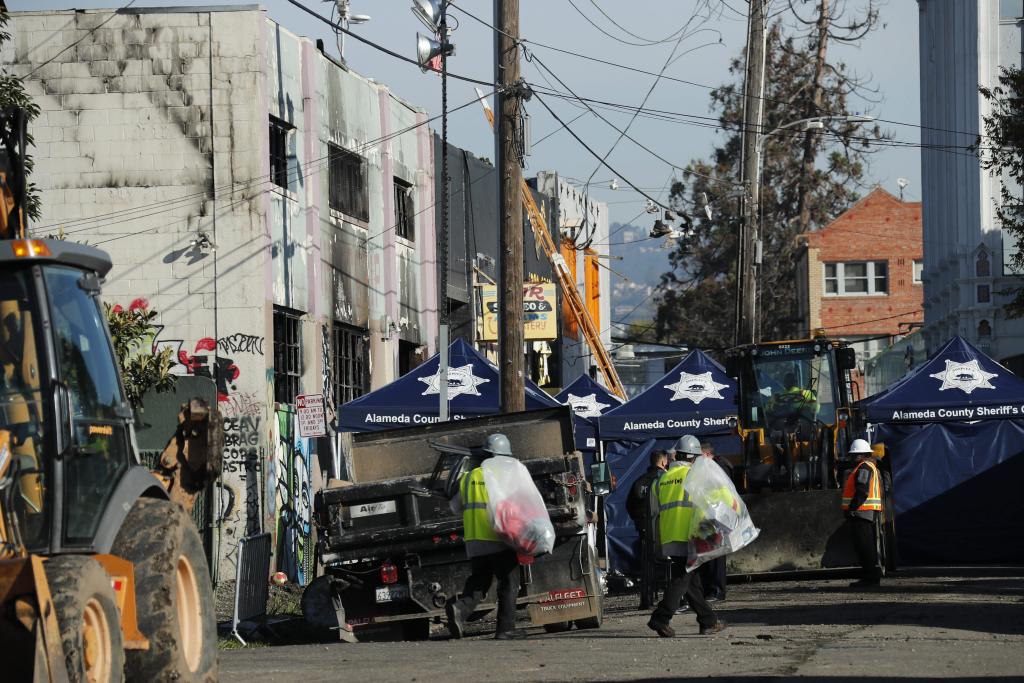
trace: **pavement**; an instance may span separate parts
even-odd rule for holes
[[[609,598],[602,629],[551,634],[530,627],[531,640],[494,642],[485,623],[476,625],[469,638],[453,642],[439,625],[428,642],[306,644],[221,651],[221,680],[226,682],[283,681],[443,681],[447,683],[491,681],[591,681],[702,678],[741,681],[806,679],[836,683],[848,682],[957,680],[1024,681],[1024,579],[1020,576],[947,577],[937,576],[887,578],[878,591],[854,592],[846,588],[848,580],[803,580],[730,585],[728,599],[715,607],[730,626],[717,636],[699,636],[693,613],[679,615],[672,621],[678,635],[673,639],[660,639],[645,626],[649,613],[636,610],[636,596]]]

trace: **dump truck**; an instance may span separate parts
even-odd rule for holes
[[[310,584],[303,597],[303,612],[308,622],[350,640],[371,638],[415,640],[429,638],[431,623],[441,621],[446,603],[460,594],[471,568],[464,549],[462,516],[451,511],[448,494],[466,467],[466,456],[479,457],[487,435],[499,432],[509,437],[514,455],[527,467],[545,501],[557,538],[553,552],[521,567],[520,606],[526,606],[532,623],[553,632],[573,628],[600,628],[602,621],[603,590],[586,512],[587,485],[581,455],[574,449],[571,408],[565,407],[468,419],[410,428],[354,434],[346,459],[351,482],[332,482],[314,497],[314,510],[321,575]],[[495,608],[493,588],[473,619],[480,618]]]
[[[856,561],[841,512],[841,489],[856,460],[847,453],[852,440],[861,436],[865,426],[855,406],[857,387],[849,372],[856,367],[855,350],[842,341],[820,335],[807,339],[749,344],[727,351],[726,370],[738,382],[738,432],[742,446],[740,460],[734,465],[734,479],[762,533],[756,543],[729,557],[729,573],[755,573],[855,566]],[[887,500],[876,534],[884,567],[893,568],[895,559],[891,500]],[[891,481],[887,460],[882,460],[883,480]],[[891,498],[890,485],[885,487],[887,498]]]
[[[215,473],[220,433],[216,407],[195,399],[182,406],[177,426],[153,471],[140,465],[133,431],[134,413],[126,399],[100,299],[101,282],[113,266],[108,255],[98,249],[62,240],[26,239],[25,114],[17,109],[0,111],[0,145],[6,153],[0,164],[0,628],[5,680],[62,681],[211,681],[217,678],[216,626],[211,582],[202,543],[190,515],[191,503]]]

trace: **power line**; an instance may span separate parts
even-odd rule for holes
[[[520,42],[607,66],[635,73],[651,76],[658,76],[655,72],[600,58],[544,43],[520,37]],[[875,122],[926,130],[969,136],[973,139],[979,137],[992,137],[978,132],[964,131],[924,125],[891,119],[875,118]],[[709,90],[718,90],[722,85],[713,85],[666,75],[664,80]],[[493,30],[497,30],[491,24],[454,3],[448,5],[481,24]],[[766,95],[757,99],[784,105],[789,105],[789,103]],[[845,115],[845,112],[831,112],[827,110],[820,112],[820,116]]]

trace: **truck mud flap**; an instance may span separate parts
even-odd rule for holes
[[[854,567],[858,564],[851,540],[845,526],[841,506],[841,493],[837,490],[821,491],[800,491],[744,495],[744,499],[754,523],[761,530],[758,539],[739,552],[728,556],[727,569],[728,574],[751,574],[792,571],[816,570],[830,568]]]
[[[536,626],[585,620],[595,620],[599,624],[603,603],[594,550],[589,546],[587,535],[577,535],[556,546],[552,554],[538,559],[526,573],[527,583],[526,592],[537,597],[528,604],[528,611],[532,624]]]

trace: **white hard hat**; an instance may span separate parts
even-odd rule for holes
[[[873,449],[867,441],[863,439],[855,439],[850,446],[849,452],[851,455],[868,454],[873,454]]]

